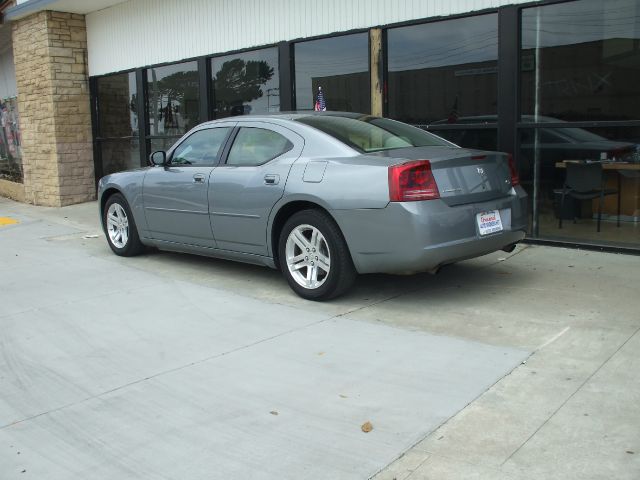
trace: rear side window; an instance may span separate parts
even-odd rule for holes
[[[197,131],[184,140],[174,151],[171,161],[171,165],[192,166],[211,166],[216,164],[220,151],[225,139],[230,131],[230,127],[222,127],[218,128],[206,129]]]
[[[244,166],[254,166],[261,165],[285,153],[293,148],[293,144],[284,136],[276,132],[266,129],[250,127],[243,127],[239,131],[229,153],[227,161],[227,165]]]

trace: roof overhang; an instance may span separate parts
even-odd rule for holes
[[[104,9],[128,0],[25,0],[18,4],[7,9],[4,14],[4,19],[7,21],[17,20],[37,12],[48,10],[71,13],[81,14],[85,14]]]

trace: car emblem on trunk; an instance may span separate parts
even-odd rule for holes
[[[486,175],[485,174],[484,169],[480,167],[477,167],[477,172],[482,176]]]

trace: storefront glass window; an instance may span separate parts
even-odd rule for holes
[[[108,139],[99,141],[100,155],[102,165],[103,175],[115,172],[132,169],[140,167],[140,156],[139,139],[136,137],[125,139]]]
[[[137,96],[136,77],[134,72],[99,77],[96,81],[97,97],[96,106],[98,121],[97,127],[98,133],[97,139],[99,151],[100,171],[103,175],[140,166],[140,158],[138,134],[139,130],[137,107]]]
[[[149,127],[149,135],[154,136],[180,136],[185,133],[200,122],[199,113],[199,83],[197,62],[193,61],[147,69],[147,108]]]
[[[160,137],[154,138],[150,140],[150,147],[149,152],[152,153],[156,151],[161,151],[159,150],[165,151],[169,150],[173,145],[175,143],[182,137],[179,136],[175,136],[171,137]]]
[[[520,55],[521,127],[518,132],[517,162],[523,184],[530,194],[532,208],[531,223],[533,237],[588,244],[640,247],[640,127],[636,124],[640,117],[637,107],[640,100],[640,33],[640,4],[634,0],[581,0],[522,9],[521,15],[522,35]]]
[[[278,52],[276,48],[269,48],[232,55],[211,58],[212,86],[212,97],[214,118],[221,118],[243,114],[275,112],[280,111],[280,101],[278,63]]]
[[[21,136],[19,119],[17,101],[16,97],[9,98],[0,100],[0,179],[4,179],[15,182],[22,182],[23,178],[21,143]]]
[[[295,104],[297,110],[314,110],[318,104],[318,109],[323,110],[370,113],[370,90],[368,32],[296,43],[294,47],[295,77]]]
[[[555,127],[526,128],[519,130],[520,158],[520,176],[524,187],[531,193],[534,181],[534,168],[538,167],[537,196],[537,215],[534,235],[548,239],[605,245],[640,246],[640,144],[640,127],[579,128],[575,127]],[[597,224],[600,199],[599,192],[604,188],[604,192],[599,233]],[[562,204],[562,190],[568,180],[564,204]],[[564,221],[560,228],[560,215]]]
[[[99,138],[118,138],[134,136],[138,134],[137,97],[135,72],[113,75],[97,78],[98,97],[97,101],[98,127]]]
[[[636,0],[584,0],[524,9],[522,15],[521,81],[522,122],[534,122],[543,117],[542,121],[557,119],[566,121],[625,120],[635,120],[640,119],[640,38],[640,3]]]
[[[436,128],[430,128],[427,130],[460,146],[467,148],[473,148],[494,151],[498,150],[497,141],[497,128],[484,128],[473,125],[466,128],[459,128],[455,129],[438,127]]]
[[[497,120],[497,69],[498,47],[498,14],[488,14],[470,17],[388,29],[387,33],[388,55],[388,109],[390,117],[419,126],[465,123],[495,124]],[[465,138],[472,141],[478,135],[469,135]],[[470,144],[464,146],[481,146]]]

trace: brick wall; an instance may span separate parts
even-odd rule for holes
[[[61,206],[90,200],[95,198],[91,121],[86,60],[86,29],[83,15],[45,11],[14,22],[13,27],[13,44],[19,107],[21,113],[25,200],[38,205]]]

